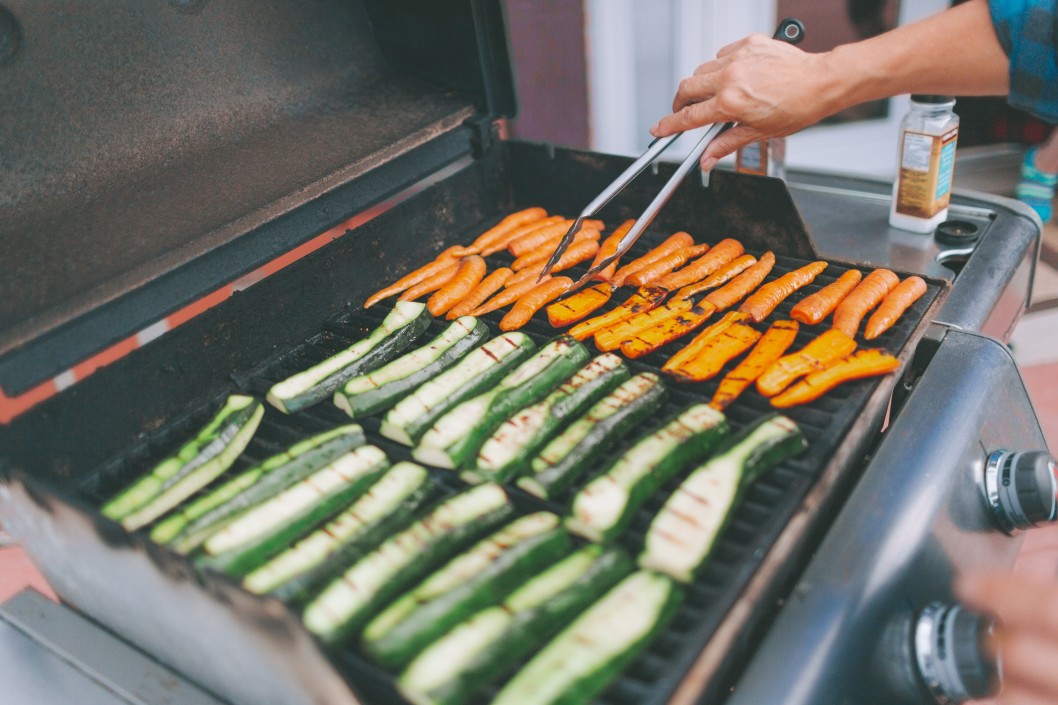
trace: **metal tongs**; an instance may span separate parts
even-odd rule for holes
[[[627,252],[651,223],[689,172],[698,165],[702,155],[712,141],[736,123],[728,122],[709,125],[702,136],[671,177],[620,241],[614,253],[606,257],[593,267],[573,285],[572,289],[579,289],[596,274],[603,270]],[[684,133],[677,133],[667,137],[655,139],[643,154],[594,199],[583,210],[563,237],[542,271],[540,279],[546,277],[568,248],[586,220],[600,210],[662,154],[674,142]],[[787,18],[780,23],[772,38],[797,45],[804,38],[804,26],[798,19]]]

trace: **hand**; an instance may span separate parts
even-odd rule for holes
[[[1000,705],[1043,705],[1058,702],[1058,578],[1040,582],[1039,578],[1029,578],[1012,575],[989,574],[977,576],[965,576],[956,584],[956,592],[964,605],[999,619],[994,631],[994,647],[1001,656],[1004,684],[1002,692],[996,701]]]

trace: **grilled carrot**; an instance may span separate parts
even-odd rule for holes
[[[690,343],[681,349],[668,360],[663,367],[663,371],[673,370],[684,366],[697,357],[711,340],[725,331],[731,326],[748,320],[748,316],[740,312],[729,312],[718,321],[702,331],[692,339]]]
[[[503,287],[507,280],[511,278],[514,273],[509,268],[503,267],[494,271],[486,277],[454,307],[447,312],[446,319],[452,320],[469,314],[483,302]]]
[[[710,303],[702,302],[686,311],[664,319],[648,328],[641,329],[621,343],[620,349],[625,356],[634,359],[644,356],[700,328],[717,311]]]
[[[773,407],[784,408],[813,401],[840,384],[848,381],[886,374],[895,371],[899,366],[898,359],[879,349],[865,349],[857,352],[833,364],[825,369],[807,375],[804,379],[781,394],[770,399]]]
[[[704,244],[689,247],[681,248],[637,270],[628,276],[625,282],[637,286],[648,286],[667,276],[674,270],[682,266],[689,260],[704,254],[710,249],[709,245]]]
[[[791,318],[809,325],[815,325],[824,320],[861,281],[862,273],[858,270],[849,270],[844,273],[836,280],[819,291],[814,293],[797,303],[791,311]]]
[[[616,252],[621,240],[628,232],[634,224],[636,220],[627,220],[615,229],[613,233],[605,239],[601,245],[598,253],[594,259],[591,266],[593,268],[605,259]],[[593,276],[593,279],[608,282],[613,278],[620,260],[618,259]]]
[[[656,307],[664,300],[667,293],[660,289],[647,287],[639,289],[623,303],[610,311],[582,322],[570,329],[568,333],[581,342],[592,335],[597,331],[634,315],[642,311],[646,311]]]
[[[574,221],[567,219],[563,219],[557,222],[536,229],[508,242],[506,248],[513,256],[518,257],[539,248],[556,239],[560,239],[569,229]]]
[[[714,306],[717,311],[723,311],[739,302],[757,287],[766,277],[773,267],[775,262],[775,255],[769,250],[753,265],[732,279],[729,283],[707,295],[704,300]]]
[[[642,267],[663,257],[680,248],[695,245],[692,236],[685,232],[679,232],[672,235],[659,245],[640,257],[618,269],[611,280],[614,285],[619,287],[623,285],[627,277]]]
[[[775,396],[799,378],[807,374],[824,369],[834,362],[852,353],[857,345],[853,339],[837,329],[830,329],[820,335],[796,353],[789,354],[777,360],[764,371],[756,381],[757,390],[766,397]]]
[[[868,340],[873,340],[890,328],[911,305],[926,293],[927,287],[925,281],[917,276],[911,276],[904,280],[889,292],[876,310],[868,320],[865,330],[864,337]]]
[[[755,264],[757,260],[754,256],[746,254],[739,257],[724,265],[713,274],[699,282],[685,286],[677,291],[674,298],[690,298],[701,292],[724,285],[736,276]]]
[[[678,366],[665,365],[662,370],[678,382],[686,383],[707,381],[719,373],[726,364],[750,348],[760,339],[762,334],[750,326],[740,323],[735,323],[711,338],[693,358]]]
[[[653,327],[663,321],[674,317],[692,309],[692,302],[688,300],[672,300],[663,305],[646,312],[641,312],[629,318],[597,331],[594,336],[594,341],[598,349],[602,351],[611,351],[619,348],[622,343],[630,339],[640,331]]]
[[[532,221],[517,227],[500,237],[494,239],[480,250],[481,256],[487,256],[506,249],[510,243],[524,236],[529,235],[545,228],[562,222],[569,223],[570,221],[559,215],[555,215]]]
[[[425,279],[416,285],[404,291],[398,299],[407,301],[415,300],[425,295],[438,290],[454,277],[459,268],[461,260],[457,259],[453,259],[447,263],[444,267],[431,276]]]
[[[749,314],[754,322],[762,322],[787,297],[795,291],[811,283],[829,264],[824,261],[817,261],[788,273],[762,286],[743,302],[739,310]]]
[[[450,279],[431,296],[427,303],[427,307],[431,314],[438,318],[457,304],[478,285],[485,275],[487,266],[483,258],[478,255],[471,255],[462,259],[456,272]]]
[[[397,294],[415,285],[436,274],[451,264],[453,260],[463,255],[467,250],[460,246],[453,246],[442,252],[431,262],[403,277],[393,284],[377,292],[366,300],[363,307],[369,308],[380,301]]]
[[[703,279],[718,270],[744,253],[744,248],[739,241],[728,238],[719,242],[708,252],[687,266],[680,270],[668,275],[658,282],[658,285],[669,290],[675,290]]]
[[[480,252],[487,248],[495,242],[522,226],[547,217],[547,213],[545,209],[538,207],[533,207],[516,212],[505,217],[497,224],[477,237],[470,247],[472,253]]]
[[[560,239],[547,243],[516,258],[510,267],[517,272],[540,263],[542,269],[544,263],[552,256],[559,241]],[[598,241],[601,236],[597,229],[586,227],[577,233],[560,261],[561,261],[579,245],[581,253],[590,249],[593,256],[598,250]],[[592,247],[587,247],[584,243],[592,242]]]
[[[549,321],[553,327],[563,327],[577,322],[606,303],[611,297],[613,290],[613,286],[607,282],[580,290],[569,297],[551,304],[547,309]]]
[[[525,279],[517,285],[506,288],[493,296],[484,303],[473,310],[469,315],[477,317],[514,303],[537,286],[537,281],[534,277]],[[539,282],[544,283],[550,279],[550,274]]]
[[[743,361],[723,378],[710,403],[711,407],[722,411],[732,403],[762,374],[764,370],[781,357],[793,343],[799,330],[798,322],[789,320],[781,320],[773,323]]]
[[[541,308],[568,291],[573,286],[573,280],[568,277],[555,277],[538,285],[519,299],[513,307],[501,320],[499,326],[501,330],[506,331],[516,330],[524,326]]]
[[[832,321],[832,327],[841,331],[851,338],[855,337],[860,324],[864,316],[878,305],[885,297],[899,282],[899,278],[892,272],[886,269],[876,269],[866,276],[853,291],[845,297],[835,310]]]

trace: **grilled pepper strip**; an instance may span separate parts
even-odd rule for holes
[[[758,392],[767,397],[775,396],[799,378],[807,374],[824,369],[834,362],[850,354],[856,349],[857,345],[853,339],[837,329],[830,329],[813,340],[797,352],[782,357],[766,369],[757,380],[756,385]]]
[[[641,331],[646,330],[688,311],[692,308],[692,301],[674,299],[661,306],[649,311],[639,313],[612,326],[603,329],[595,333],[594,340],[597,348],[602,351],[609,351],[618,349],[624,343],[630,340]]]
[[[736,323],[709,340],[695,357],[678,366],[666,364],[663,371],[669,374],[677,381],[686,383],[707,381],[719,373],[726,364],[753,346],[761,338],[761,333],[746,324]]]
[[[554,327],[558,328],[573,324],[582,319],[605,304],[611,297],[614,287],[608,283],[602,283],[579,291],[570,296],[556,302],[547,307],[547,313],[550,324]]]
[[[697,329],[706,323],[716,310],[714,306],[704,301],[697,305],[674,316],[666,318],[644,329],[640,330],[621,343],[621,352],[630,358],[635,359],[647,355]]]
[[[899,360],[881,350],[875,349],[869,349],[858,351],[846,358],[822,370],[810,374],[787,390],[771,399],[772,407],[783,408],[813,401],[832,389],[846,382],[891,373],[899,368]]]
[[[632,316],[644,311],[648,311],[660,305],[667,293],[659,288],[642,288],[620,305],[608,312],[582,322],[569,330],[568,334],[582,341],[593,335],[598,331]]]
[[[794,321],[782,320],[774,323],[764,334],[746,358],[722,380],[710,403],[711,407],[722,411],[737,399],[764,371],[768,367],[781,357],[794,342],[799,329],[798,323]]]
[[[740,312],[729,312],[717,322],[707,328],[700,333],[687,345],[669,359],[663,367],[663,371],[667,372],[684,367],[701,354],[716,336],[720,335],[733,325],[743,322],[748,319],[747,315]]]

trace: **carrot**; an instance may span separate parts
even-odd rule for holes
[[[506,331],[516,330],[522,327],[544,306],[568,291],[573,286],[573,280],[568,277],[555,277],[538,285],[520,298],[514,306],[501,320],[499,326],[501,330]]]
[[[517,257],[544,246],[549,242],[561,239],[569,229],[573,222],[567,218],[526,233],[508,243],[506,248],[513,256]]]
[[[597,331],[634,315],[642,311],[647,311],[656,307],[664,300],[666,292],[658,288],[640,288],[624,302],[610,311],[582,322],[570,329],[568,333],[581,342],[592,335]]]
[[[594,267],[616,252],[621,240],[629,232],[636,220],[627,220],[615,229],[613,233],[605,239],[601,245],[598,253],[592,263],[590,268]],[[612,279],[616,270],[620,260],[618,259],[593,276],[593,279],[608,282]]]
[[[710,249],[708,245],[703,244],[679,249],[635,271],[627,277],[626,282],[638,286],[648,286],[670,274],[673,270],[682,266],[689,260],[704,254]]]
[[[513,303],[532,290],[537,286],[536,277],[527,279],[515,286],[511,286],[496,294],[483,304],[474,309],[469,315],[478,317]],[[550,275],[539,282],[542,284],[550,279]]]
[[[678,382],[686,383],[707,381],[719,373],[726,364],[753,346],[761,337],[761,333],[749,326],[741,323],[734,323],[718,334],[710,338],[695,357],[678,366],[671,366],[667,363],[663,368],[663,372],[667,373]]]
[[[899,282],[899,279],[892,271],[885,269],[876,269],[866,276],[853,291],[845,297],[835,310],[832,321],[832,327],[843,332],[848,336],[854,338],[864,316],[878,305],[885,297]]]
[[[625,356],[634,359],[644,356],[678,339],[702,326],[716,312],[716,308],[706,302],[702,302],[686,311],[664,319],[648,328],[640,330],[621,343],[620,349]]]
[[[500,237],[495,238],[480,250],[480,255],[485,256],[494,254],[507,248],[511,242],[542,229],[563,222],[569,223],[570,221],[559,215],[554,215],[532,221],[517,227]]]
[[[890,328],[913,303],[926,293],[927,286],[924,280],[917,276],[911,276],[904,280],[889,292],[876,310],[868,320],[864,335],[866,340],[873,340]]]
[[[391,285],[375,293],[365,301],[363,308],[369,308],[380,301],[397,294],[415,285],[436,274],[450,265],[453,260],[461,256],[467,250],[460,246],[451,246],[441,253],[431,262],[403,277]]]
[[[484,278],[487,266],[483,258],[478,255],[471,255],[461,260],[455,274],[431,296],[427,303],[427,307],[431,314],[438,317],[444,314],[462,300]]]
[[[728,238],[719,242],[708,252],[698,259],[682,269],[666,276],[657,284],[669,290],[675,290],[698,281],[708,276],[744,253],[743,245],[739,241]]]
[[[740,312],[729,312],[718,321],[699,333],[692,341],[674,355],[663,365],[662,370],[667,371],[677,369],[687,364],[701,353],[710,341],[733,325],[747,320],[748,316]]]
[[[769,250],[753,265],[732,279],[729,283],[707,295],[703,301],[710,303],[720,312],[736,304],[759,285],[773,268],[775,261],[775,255]]]
[[[848,381],[886,374],[894,371],[900,367],[898,359],[879,349],[864,349],[841,360],[822,370],[812,373],[783,393],[771,399],[772,407],[784,408],[813,401],[840,384]]]
[[[739,310],[749,314],[754,322],[762,322],[786,298],[795,291],[811,283],[829,264],[824,261],[816,261],[784,275],[762,286],[747,299],[742,304]]]
[[[650,328],[663,321],[674,317],[693,308],[690,300],[672,300],[663,305],[646,312],[641,312],[629,318],[597,331],[594,336],[595,344],[600,351],[611,351],[619,348],[621,344],[639,332]]]
[[[712,275],[699,282],[680,288],[675,295],[676,298],[689,298],[703,291],[721,286],[756,263],[757,259],[753,256],[747,254],[739,257],[724,265]]]
[[[857,345],[853,339],[837,329],[830,329],[818,336],[799,351],[785,356],[777,360],[764,371],[756,381],[757,390],[766,397],[775,396],[800,377],[825,368],[834,362],[852,353]]]
[[[623,285],[627,277],[642,267],[663,257],[680,248],[694,245],[693,239],[687,232],[679,232],[672,235],[659,245],[637,259],[618,269],[611,280],[614,285],[619,287]]]
[[[502,219],[499,223],[483,233],[475,239],[470,248],[473,253],[481,252],[500,239],[522,226],[547,217],[547,213],[545,209],[538,207],[532,207],[511,214]]]
[[[446,319],[451,320],[469,314],[483,302],[501,288],[507,280],[511,278],[514,273],[509,268],[503,267],[494,271],[486,277],[454,307],[447,312]]]
[[[576,235],[567,250],[553,267],[552,271],[561,271],[558,263],[566,263],[563,268],[567,268],[592,257],[598,250],[599,231],[593,228],[585,228]],[[541,266],[537,269],[542,270],[544,264],[553,254],[558,244],[557,240],[554,244],[546,244],[517,258],[511,266],[514,271],[520,271],[538,264]],[[574,252],[578,253],[574,256],[570,255]]]
[[[826,318],[857,285],[861,281],[862,273],[857,270],[849,270],[844,273],[836,280],[819,291],[814,293],[797,303],[791,311],[791,318],[809,325],[816,325]]]
[[[459,268],[461,260],[455,259],[449,262],[441,269],[436,273],[420,282],[420,283],[404,291],[399,298],[400,300],[411,301],[438,290],[454,277]]]
[[[583,289],[569,297],[548,306],[547,311],[549,321],[553,327],[564,327],[580,320],[609,301],[614,288],[608,283],[602,283],[597,285]]]
[[[773,323],[746,358],[735,368],[724,377],[710,402],[710,406],[720,411],[725,409],[773,363],[780,358],[793,343],[800,327],[796,321],[782,320]]]

